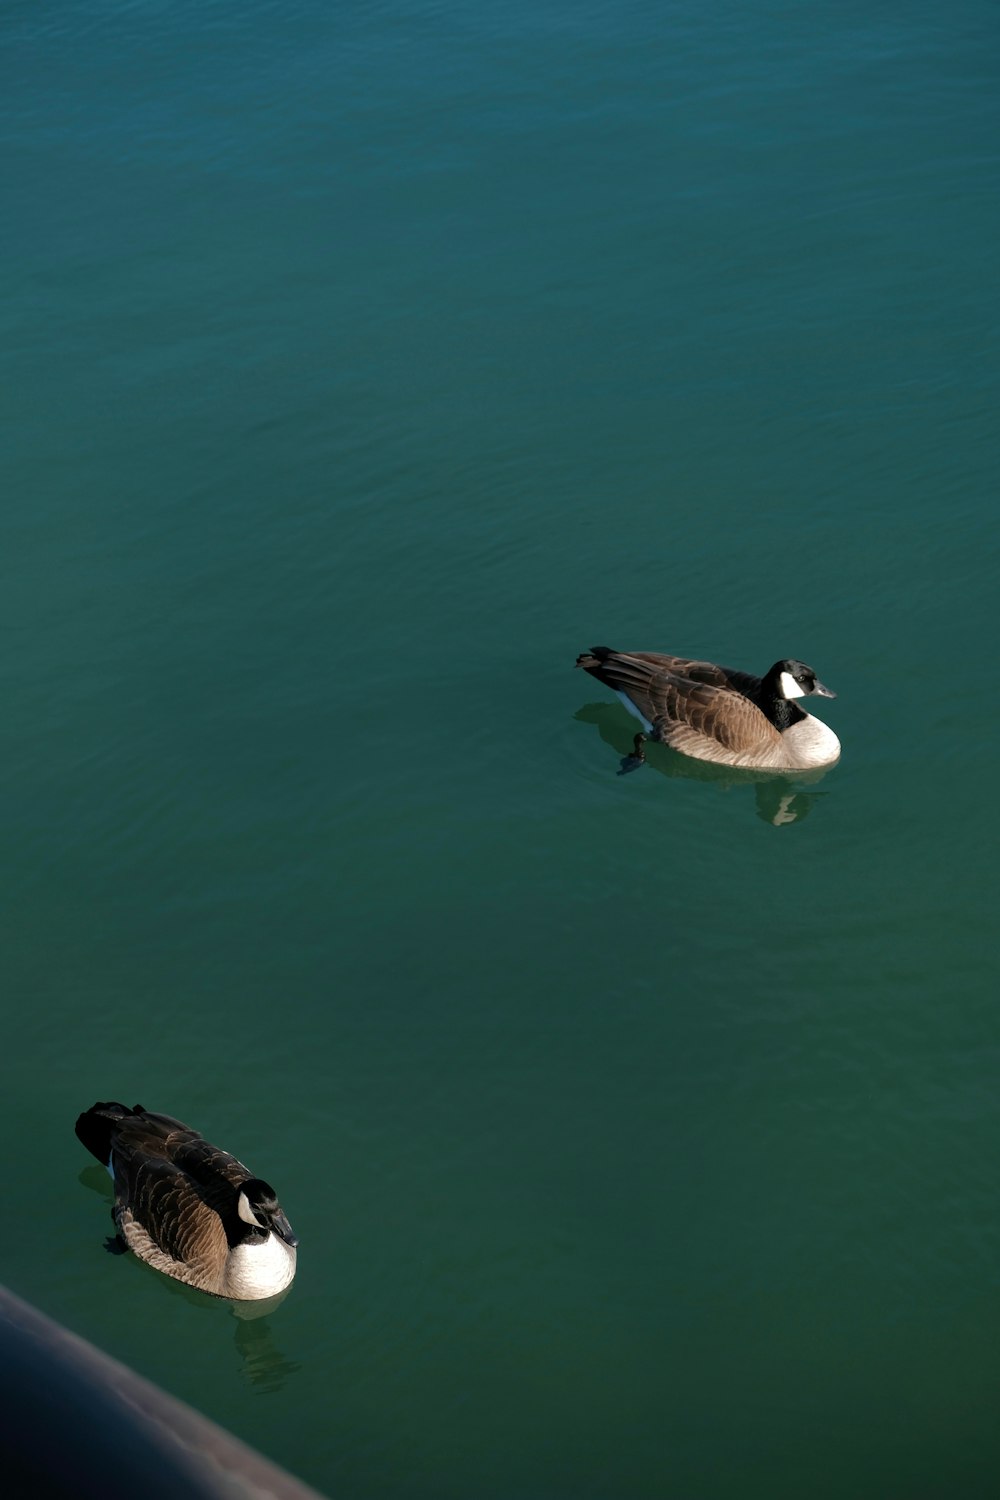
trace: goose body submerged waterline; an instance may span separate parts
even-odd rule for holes
[[[114,1185],[113,1217],[122,1240],[140,1259],[173,1278],[211,1294],[234,1300],[257,1300],[274,1296],[289,1286],[295,1275],[297,1240],[272,1188],[233,1156],[210,1144],[198,1133],[172,1117],[113,1102],[97,1103],[78,1117],[75,1132],[82,1143],[111,1173]]]
[[[780,659],[762,678],[711,663],[650,652],[618,652],[606,647],[595,647],[579,656],[576,664],[613,690],[642,724],[649,737],[694,758],[736,767],[779,771],[821,769],[834,765],[840,756],[840,742],[828,725],[799,709],[796,700],[812,694],[832,698],[836,695],[820,683],[812,669],[796,659]]]

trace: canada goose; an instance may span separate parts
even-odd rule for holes
[[[812,694],[832,698],[836,695],[820,683],[812,669],[796,659],[778,660],[762,678],[709,663],[649,652],[620,653],[603,646],[580,655],[575,663],[613,690],[652,738],[694,758],[734,766],[772,770],[811,769],[832,766],[840,757],[840,741],[825,723],[803,712],[793,700]]]
[[[174,1118],[114,1102],[97,1103],[78,1117],[75,1129],[80,1142],[110,1171],[114,1184],[113,1217],[122,1238],[141,1260],[170,1276],[213,1295],[236,1300],[256,1300],[278,1294],[295,1278],[297,1240],[272,1188],[231,1155],[209,1144],[201,1135]]]

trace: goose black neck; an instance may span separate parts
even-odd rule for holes
[[[782,664],[777,663],[761,681],[754,697],[759,707],[772,724],[782,733],[794,724],[803,721],[807,716],[798,706],[796,702],[787,698],[781,693],[779,685],[782,672]]]
[[[761,703],[762,708],[766,715],[779,731],[785,731],[794,724],[804,720],[807,716],[794,702],[776,694],[770,701]]]
[[[269,1233],[267,1229],[249,1224],[243,1221],[236,1213],[221,1215],[229,1249],[233,1250],[240,1246],[262,1244],[267,1240]]]

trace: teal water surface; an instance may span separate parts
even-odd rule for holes
[[[4,1281],[331,1495],[361,1500],[709,1500],[993,1496],[998,1485],[1000,1032],[994,959],[998,321],[998,63],[991,5],[506,4],[53,3],[3,11],[5,493],[3,718],[6,1221]],[[77,1111],[109,1096],[180,1115],[273,1180],[301,1240],[298,1280],[282,1306],[254,1322],[105,1251],[108,1185],[72,1136]],[[842,764],[815,784],[718,777],[658,747],[635,775],[616,775],[634,726],[611,695],[572,666],[579,650],[601,643],[706,657],[757,672],[786,654],[806,659],[839,696],[817,708],[844,742]]]

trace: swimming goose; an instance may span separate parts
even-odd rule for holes
[[[80,1142],[112,1173],[115,1200],[112,1215],[122,1238],[141,1260],[170,1276],[213,1295],[235,1300],[256,1300],[278,1294],[295,1278],[297,1240],[272,1188],[231,1155],[208,1143],[200,1134],[172,1117],[147,1111],[139,1104],[131,1110],[116,1102],[97,1103],[78,1117],[75,1129]]]
[[[612,689],[642,724],[649,737],[697,759],[746,768],[784,770],[830,767],[840,758],[840,741],[825,723],[803,712],[794,700],[811,694],[832,698],[836,695],[820,683],[812,669],[794,658],[777,661],[762,678],[711,663],[646,652],[618,652],[606,647],[595,647],[579,656],[576,664]]]

